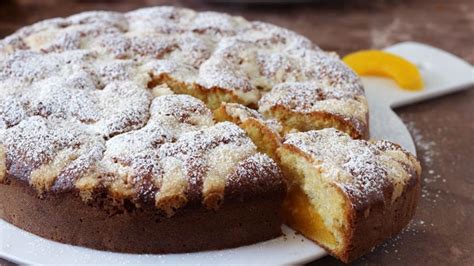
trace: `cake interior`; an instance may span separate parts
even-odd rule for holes
[[[236,124],[245,131],[247,135],[257,147],[258,151],[267,155],[273,159],[277,160],[276,150],[280,145],[281,141],[278,136],[276,132],[272,132],[262,121],[254,118],[249,118],[244,121],[237,117],[233,117],[226,113],[224,105],[214,111],[214,119],[219,122],[225,121],[229,121]]]
[[[278,144],[273,140],[273,136],[269,133],[269,129],[263,126],[255,119],[251,119],[244,122],[240,126],[247,134],[249,136],[260,152],[264,153],[274,159],[276,158],[276,149],[278,148]]]
[[[304,157],[293,152],[282,146],[278,151],[282,167],[289,181],[289,190],[286,198],[283,204],[283,218],[286,224],[325,247],[333,254],[339,254],[344,250],[345,244],[344,238],[348,221],[346,210],[346,202],[344,196],[336,186],[326,180],[323,173]]]

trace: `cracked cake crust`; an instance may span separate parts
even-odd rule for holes
[[[190,199],[200,201],[208,208],[217,209],[224,196],[225,180],[237,163],[256,153],[256,146],[234,125],[214,122],[211,110],[220,106],[221,101],[235,102],[259,109],[268,119],[273,116],[283,124],[285,131],[300,129],[297,125],[293,128],[281,117],[269,111],[274,106],[292,109],[297,114],[306,110],[307,101],[316,101],[310,112],[321,114],[321,119],[341,128],[354,132],[353,137],[366,137],[366,105],[360,80],[333,54],[324,52],[305,38],[285,29],[260,22],[250,22],[240,18],[212,12],[197,13],[191,10],[168,7],[142,9],[126,13],[106,12],[86,12],[69,17],[46,20],[21,29],[0,42],[0,138],[5,150],[5,161],[9,176],[26,180],[41,193],[75,189],[87,200],[94,195],[94,189],[105,189],[117,200],[130,199],[137,204],[140,199],[154,200],[156,206],[170,216]],[[191,95],[165,95],[174,93]],[[296,97],[290,99],[288,93]]]

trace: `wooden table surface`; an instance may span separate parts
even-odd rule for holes
[[[18,1],[2,0],[0,4],[0,37],[6,36],[20,27],[45,18],[70,15],[81,11],[99,9],[126,11],[145,6],[168,4],[190,7],[199,10],[215,10],[243,16],[248,19],[270,22],[293,30],[306,36],[326,50],[333,50],[343,55],[354,50],[370,48],[382,48],[398,42],[412,40],[426,43],[449,51],[474,64],[474,0],[435,1],[425,0],[401,1],[394,0],[354,1],[317,1],[313,4],[277,5],[238,5],[210,4],[203,1],[155,1],[151,0],[133,1],[85,1],[47,0],[43,1],[25,0]],[[474,90],[470,89],[462,92],[395,110],[405,122],[415,139],[419,157],[423,167],[423,193],[414,219],[404,232],[380,246],[371,253],[354,262],[355,265],[448,265],[474,265],[474,168],[471,164],[474,158]],[[310,265],[340,265],[338,261],[328,256]],[[10,263],[0,259],[0,265]]]

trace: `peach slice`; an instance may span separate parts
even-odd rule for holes
[[[370,75],[388,77],[393,79],[401,88],[409,90],[419,90],[423,89],[423,80],[416,66],[407,60],[397,55],[387,52],[376,50],[363,50],[346,55],[343,59],[344,62],[351,67],[354,71],[360,75]]]

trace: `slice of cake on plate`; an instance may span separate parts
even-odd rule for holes
[[[285,138],[282,146],[278,151],[282,168],[289,179],[289,191],[283,205],[284,220],[290,226],[324,247],[328,252],[345,262],[349,262],[371,250],[375,246],[387,238],[400,232],[408,223],[415,211],[420,192],[420,180],[421,168],[416,158],[396,144],[386,141],[376,141],[354,140],[344,133],[334,129],[324,129],[322,130],[288,134]]]

